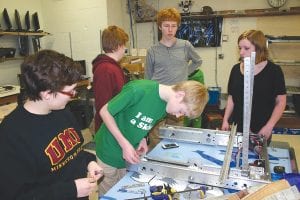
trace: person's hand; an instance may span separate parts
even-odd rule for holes
[[[87,178],[83,178],[77,179],[76,178],[75,183],[77,190],[77,198],[85,197],[90,195],[92,192],[96,190],[97,182],[94,178],[88,177]]]
[[[266,125],[262,127],[258,133],[259,135],[264,136],[264,137],[266,140],[269,139],[272,133],[273,127]]]
[[[123,152],[123,158],[128,162],[132,164],[136,164],[140,162],[140,159],[138,154],[133,147],[128,141],[122,148]]]
[[[147,141],[146,138],[143,138],[140,143],[137,149],[136,150],[137,154],[140,156],[146,154],[148,151]]]
[[[98,165],[97,162],[93,161],[91,161],[88,165],[87,170],[88,168],[88,176],[89,178],[93,178],[96,182],[97,181],[103,176],[103,168]]]
[[[230,130],[230,126],[227,120],[223,120],[223,121],[222,125],[221,130],[228,131]]]

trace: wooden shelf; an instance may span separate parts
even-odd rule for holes
[[[35,37],[35,39],[39,39],[41,37],[45,36],[50,35],[50,33],[42,31],[10,31],[4,31],[0,29],[0,37],[3,36],[28,36]],[[22,60],[25,58],[23,57],[14,57],[10,58],[0,57],[0,63],[2,62],[14,60]]]
[[[20,92],[20,86],[14,86],[14,88],[10,91],[8,91],[4,93],[0,93],[0,105],[16,102],[17,102],[17,99]]]
[[[300,87],[292,86],[286,86],[287,93],[290,94],[300,94]]]
[[[300,62],[285,62],[281,61],[283,62],[273,62],[276,64],[282,66],[300,66]]]
[[[14,57],[10,58],[0,57],[0,64],[2,62],[9,61],[20,60],[24,60],[24,57]]]
[[[17,102],[18,94],[13,94],[13,95],[2,97],[0,97],[0,105],[9,104],[10,103]]]
[[[300,15],[300,7],[289,7],[291,8],[283,9],[274,8],[258,9],[237,10],[229,10],[215,11],[211,14],[205,14],[201,12],[182,13],[182,16],[195,17],[208,18],[217,17],[230,18],[251,17],[258,17],[277,16],[298,15]],[[152,18],[150,19],[140,19],[136,20],[137,23],[152,22],[156,21],[156,19]]]
[[[209,15],[204,15],[203,13],[199,12],[195,12],[187,14],[183,14],[182,16],[198,16],[207,17],[220,16],[226,18],[245,17],[251,17],[270,16],[275,16],[292,15],[296,15],[300,14],[300,7],[292,7],[285,10],[281,10],[277,8],[257,9],[237,10],[230,10],[216,11]]]
[[[280,119],[275,126],[276,127],[285,128],[289,127],[288,128],[300,129],[300,117],[296,115],[293,116],[283,115]]]
[[[300,40],[291,40],[277,39],[269,39],[268,42],[271,43],[300,43]]]
[[[50,35],[50,33],[44,32],[27,32],[23,31],[25,32],[20,31],[22,32],[16,31],[0,31],[0,36],[8,35],[9,36],[37,36],[41,37],[45,36]]]
[[[89,79],[86,79],[82,80],[78,82],[76,87],[86,87],[90,86],[91,83]]]

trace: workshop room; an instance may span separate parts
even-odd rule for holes
[[[123,200],[127,199],[170,200],[195,200],[199,199],[216,200],[300,200],[300,0],[254,0],[250,1],[232,0],[86,0],[0,0],[0,160],[0,200],[28,199],[43,200]]]

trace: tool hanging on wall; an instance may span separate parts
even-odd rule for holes
[[[35,37],[33,37],[32,40],[33,49],[36,54],[40,49],[41,49],[39,37],[37,36]]]
[[[29,55],[29,40],[28,36],[18,36],[19,49],[19,53],[21,56],[25,56]],[[22,26],[19,13],[17,9],[15,9],[15,21],[17,26],[17,30],[18,32],[22,32],[26,31],[22,28]]]
[[[3,13],[3,18],[7,29],[5,30],[8,31],[14,31],[12,28],[12,24],[7,10],[8,9],[4,8]]]
[[[181,7],[183,12],[185,13],[189,13],[192,5],[193,3],[193,1],[187,0],[183,1],[182,0],[179,4],[179,7]]]
[[[34,33],[35,32],[42,32],[42,30],[40,30],[40,26],[38,14],[36,11],[32,16],[33,24]],[[35,53],[39,51],[41,48],[40,41],[40,37],[38,36],[36,36],[32,38],[32,42],[34,51]]]
[[[131,0],[128,2],[129,12],[132,12],[136,22],[149,21],[153,21],[155,18],[157,12],[155,8],[148,4],[147,4],[145,0]]]

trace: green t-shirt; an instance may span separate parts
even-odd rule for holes
[[[126,139],[132,144],[134,148],[137,148],[140,142],[148,133],[153,126],[161,119],[166,116],[166,102],[161,99],[159,95],[159,85],[157,82],[149,80],[134,80],[125,85],[120,93],[113,98],[108,104],[108,110],[115,120],[120,130]],[[117,168],[122,168],[126,167],[121,148],[114,137],[107,128],[104,122],[96,134],[96,154],[104,163]]]

